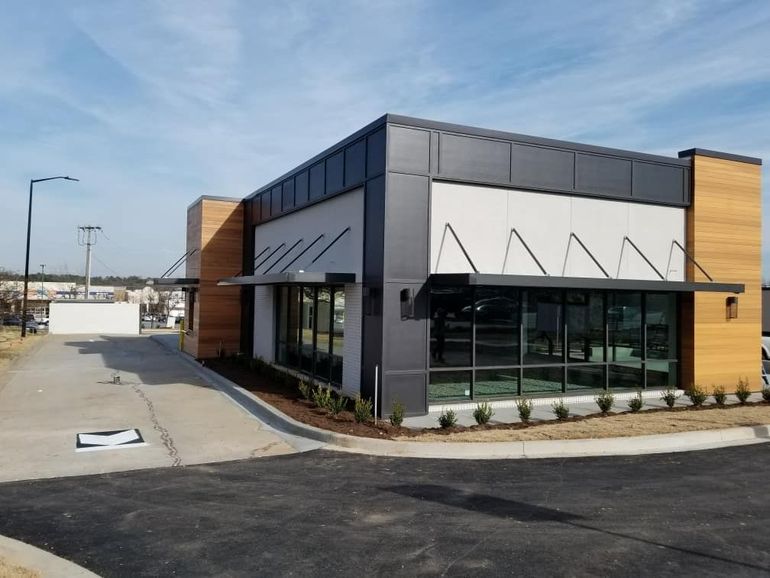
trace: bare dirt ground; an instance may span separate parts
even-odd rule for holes
[[[426,432],[416,437],[403,437],[397,438],[411,441],[440,442],[492,442],[623,437],[728,428],[732,427],[765,425],[770,424],[770,405],[757,404],[742,406],[730,406],[723,408],[705,408],[698,410],[687,408],[678,408],[674,410],[646,411],[634,414],[628,413],[575,421],[546,423],[531,427],[519,429],[483,429],[471,428],[446,434]]]
[[[41,575],[37,572],[14,564],[10,561],[4,558],[0,557],[0,578],[40,578]]]

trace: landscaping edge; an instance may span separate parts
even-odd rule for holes
[[[718,430],[707,430],[617,438],[513,441],[509,442],[421,442],[386,440],[353,436],[324,430],[294,420],[235,383],[198,363],[195,359],[155,336],[150,336],[160,345],[177,354],[210,384],[248,412],[279,432],[306,438],[326,444],[325,449],[381,456],[450,459],[500,459],[553,458],[632,455],[680,452],[768,442],[770,438],[770,425],[731,428]]]
[[[53,576],[79,578],[99,578],[98,575],[76,564],[47,551],[17,540],[0,535],[0,557],[4,558],[7,562],[41,574],[41,576]]]

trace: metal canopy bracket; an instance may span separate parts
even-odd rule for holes
[[[575,233],[571,231],[570,235],[570,239],[568,242],[567,251],[565,255],[564,267],[565,271],[568,258],[570,245],[571,245],[571,239],[574,238],[579,244],[595,264],[599,268],[606,278],[611,278],[607,272],[595,257]]]
[[[475,273],[478,273],[478,270],[475,265],[458,236],[449,222],[446,222],[444,230],[442,236],[441,246],[443,247],[445,235],[448,229],[452,234],[463,254],[466,259]],[[438,261],[437,263],[437,269],[438,267]],[[440,253],[439,256],[440,259]]]
[[[714,282],[713,278],[708,274],[705,270],[687,251],[679,242],[674,239],[672,241],[672,250],[674,245],[675,245],[681,249],[687,259],[691,261],[708,279],[710,282]]]
[[[662,281],[666,279],[638,247],[628,236],[624,236],[622,246],[621,244],[620,260],[618,268],[618,278],[620,275],[620,268],[622,261],[623,251],[626,241],[630,244],[642,258],[657,275]]]
[[[540,262],[536,257],[533,252],[523,238],[519,233],[515,227],[511,229],[506,247],[506,250],[502,269],[501,273],[505,274],[505,269],[509,252],[510,244],[513,234],[515,234],[530,256],[534,261],[544,275],[548,276],[549,275]]]

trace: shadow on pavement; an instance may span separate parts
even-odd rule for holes
[[[100,355],[106,368],[104,383],[112,383],[111,376],[114,372],[121,373],[121,385],[131,385],[131,374],[135,374],[143,385],[162,385],[176,383],[211,388],[208,384],[196,374],[174,354],[149,337],[119,336],[100,335],[92,340],[68,341],[63,344],[76,349],[80,355]]]

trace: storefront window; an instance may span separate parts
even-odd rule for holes
[[[618,292],[611,294],[611,305],[608,310],[607,318],[609,333],[609,345],[608,349],[609,361],[624,362],[642,360],[642,294],[637,292]]]
[[[510,288],[481,287],[476,290],[475,299],[475,365],[478,367],[519,365],[519,311],[520,307],[518,290]]]
[[[471,366],[471,327],[473,315],[473,304],[471,288],[440,288],[433,291],[431,295],[430,337],[431,367]]]
[[[438,372],[431,372],[430,376],[429,391],[429,396],[431,400],[458,400],[470,398],[471,371],[440,371]]]
[[[318,287],[283,286],[276,288],[277,303],[276,324],[276,358],[278,363],[306,372],[321,380],[341,384],[343,359],[345,302],[344,291],[341,287],[322,286]]]
[[[524,353],[524,364],[533,365],[563,363],[563,331],[562,292],[553,290],[528,290],[524,292],[524,322],[526,339]]]
[[[672,294],[653,293],[646,295],[646,319],[647,359],[676,359],[676,338],[677,334],[676,319],[677,313],[676,296]]]
[[[604,320],[604,295],[597,292],[566,292],[566,313],[568,349],[568,362],[604,362],[605,327]]]

